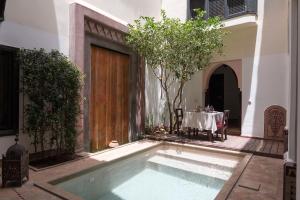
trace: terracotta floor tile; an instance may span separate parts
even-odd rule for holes
[[[275,200],[282,200],[283,182],[283,160],[258,156],[253,156],[247,167],[230,195],[228,199],[233,200],[266,200],[270,199]],[[256,191],[249,189],[240,187],[239,184],[246,185],[248,182],[250,186],[252,183],[261,184],[260,190]]]
[[[234,200],[282,200],[283,182],[283,160],[258,156],[253,156],[238,182],[227,199]],[[20,188],[0,188],[0,200],[22,200],[22,198],[26,200],[58,200],[59,198],[38,188],[33,186],[33,182],[43,181],[57,177],[67,173],[72,173],[83,170],[85,168],[99,164],[108,161],[99,159],[95,155],[95,159],[91,158],[80,160],[73,163],[67,164],[39,172],[30,171],[30,180]],[[248,185],[262,184],[259,191],[255,191],[245,188],[239,186],[239,184]],[[109,156],[113,156],[116,154],[110,153]],[[133,147],[138,148],[138,145]]]

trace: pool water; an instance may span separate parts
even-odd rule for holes
[[[222,188],[224,184],[230,177],[233,171],[240,161],[241,157],[226,154],[211,152],[204,150],[198,150],[170,145],[155,148],[112,163],[108,165],[94,169],[85,173],[76,175],[69,179],[60,182],[56,184],[60,188],[79,196],[86,200],[180,200],[210,200],[214,199]]]

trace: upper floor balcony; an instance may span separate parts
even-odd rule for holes
[[[200,8],[206,11],[206,18],[218,16],[224,21],[225,27],[231,27],[239,25],[251,25],[256,24],[257,8],[257,0],[190,0],[190,17],[194,17],[195,15],[194,9]]]

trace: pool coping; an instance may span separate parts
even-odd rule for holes
[[[45,167],[39,168],[33,167],[35,166],[29,165],[29,167],[30,169],[36,172],[38,172],[54,168],[60,166],[75,162],[80,160],[88,158],[101,154],[112,151],[113,150],[125,147],[131,145],[135,143],[137,143],[140,141],[135,141],[137,142],[133,142],[117,146],[117,147],[105,149],[97,152],[90,153],[86,153],[86,155],[82,155],[82,156],[72,160],[67,161],[53,165]],[[144,141],[152,141],[154,140],[144,139]],[[75,153],[79,155],[82,153]],[[161,143],[160,141],[159,144]]]
[[[247,166],[251,159],[253,155],[254,154],[244,153],[246,154],[234,171],[229,180],[227,180],[215,199],[216,200],[223,200],[227,199],[237,183],[239,179],[242,175]]]
[[[199,146],[190,144],[162,141],[164,142],[154,142],[150,140],[142,140],[145,141],[153,142],[153,144],[129,153],[124,152],[124,154],[120,155],[113,159],[109,161],[97,164],[93,166],[85,167],[80,171],[67,174],[54,178],[44,181],[39,181],[32,183],[37,187],[45,191],[62,199],[67,200],[83,200],[82,198],[53,185],[76,176],[80,175],[93,170],[97,168],[102,167],[127,158],[131,156],[151,149],[157,147],[161,145],[165,145],[178,146],[196,149],[203,150],[207,150],[212,152],[223,153],[231,155],[243,157],[239,164],[238,164],[230,178],[227,180],[215,199],[220,200],[227,199],[249,162],[252,156],[252,154],[241,152],[236,151],[219,149],[209,147]],[[100,154],[104,154],[116,150],[114,149],[110,149],[105,151],[101,152],[94,153],[85,157],[79,160],[90,158],[96,156]],[[131,144],[122,145],[116,148],[116,149],[125,148],[141,141],[130,143]],[[76,163],[76,160],[71,162],[72,163]],[[62,165],[58,165],[51,168],[57,167]],[[69,162],[65,164],[70,164]]]
[[[227,180],[222,188],[219,192],[215,199],[216,200],[223,200],[227,199],[235,186],[242,175],[253,155],[254,154],[249,153],[236,151],[223,149],[215,148],[204,146],[199,146],[190,144],[182,143],[182,144],[174,142],[164,142],[164,143],[184,146],[194,148],[204,149],[207,150],[220,153],[224,153],[233,155],[238,156],[244,156],[244,157],[240,162],[236,168],[235,168],[233,173],[229,179]]]

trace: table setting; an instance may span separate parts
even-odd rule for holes
[[[207,130],[212,132],[213,133],[218,130],[217,129],[217,123],[221,123],[219,122],[222,121],[223,116],[223,112],[214,111],[213,107],[212,106],[208,106],[203,109],[202,109],[198,106],[197,109],[190,111],[186,111],[184,114],[182,126],[186,128],[186,127],[195,128],[202,131],[203,130]]]

